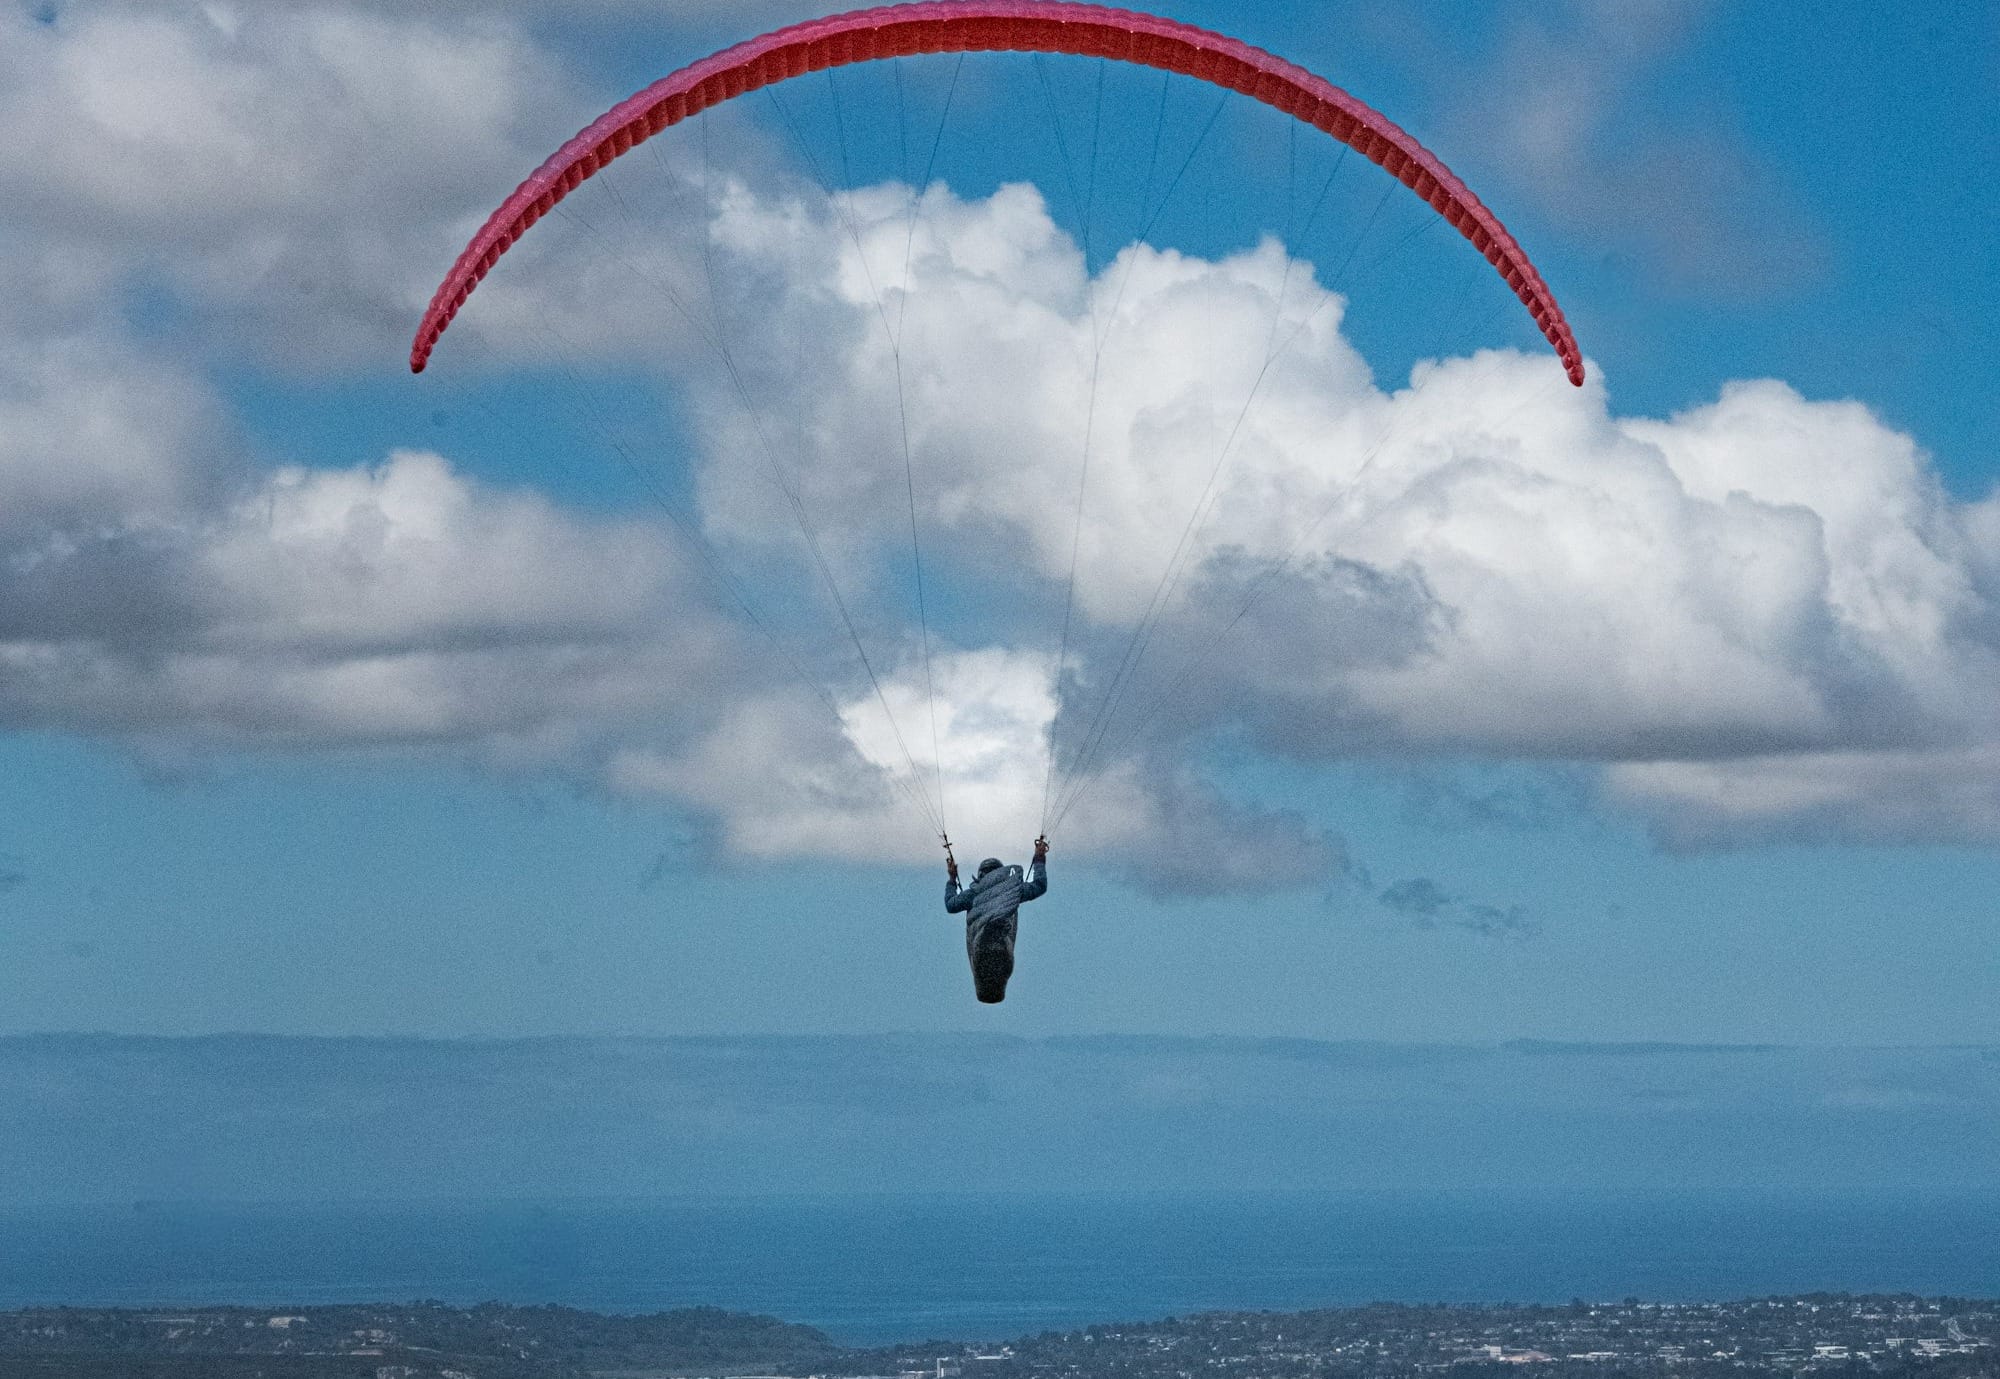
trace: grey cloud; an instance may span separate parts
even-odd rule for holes
[[[1412,921],[1417,927],[1427,929],[1452,928],[1487,938],[1524,939],[1540,933],[1540,927],[1522,906],[1501,907],[1468,899],[1450,892],[1430,878],[1418,877],[1393,882],[1376,897],[1383,907]]]
[[[0,724],[81,729],[158,747],[260,745],[309,749],[423,745],[471,747],[496,759],[563,760],[585,769],[605,735],[684,730],[764,672],[741,657],[735,631],[713,614],[660,533],[640,521],[573,518],[528,495],[495,493],[463,479],[434,457],[403,455],[374,471],[281,471],[236,503],[201,515],[19,546],[0,572]]]
[[[1154,779],[1149,788],[1157,810],[1150,827],[1118,850],[1118,865],[1141,889],[1159,898],[1205,897],[1229,893],[1266,893],[1328,884],[1344,872],[1348,861],[1345,841],[1296,812],[1263,809],[1231,803],[1183,772]]]
[[[109,533],[132,534],[120,549],[127,558],[138,558],[148,526],[182,519],[223,502],[246,473],[239,438],[208,384],[171,357],[156,356],[117,328],[47,333],[20,323],[0,343],[0,540],[14,558],[9,565],[31,581],[47,550],[63,554],[69,542],[88,543]]]
[[[635,886],[640,893],[648,893],[670,884],[676,876],[716,863],[721,859],[713,822],[698,816],[685,816],[680,818],[662,821],[662,846],[641,870]]]
[[[21,211],[0,233],[0,311],[10,339],[0,351],[0,723],[93,731],[171,751],[190,743],[307,747],[479,742],[498,756],[542,758],[576,748],[579,723],[658,719],[658,695],[642,682],[664,657],[686,676],[715,668],[716,627],[673,616],[662,582],[653,538],[570,526],[566,517],[450,479],[396,515],[379,492],[338,495],[338,477],[259,473],[202,364],[247,349],[268,365],[291,355],[324,368],[357,326],[391,360],[435,261],[448,262],[457,222],[534,146],[574,90],[516,27],[458,11],[447,27],[351,5],[157,5],[108,1],[0,12],[0,192]],[[616,565],[586,591],[574,553],[609,536]],[[457,547],[434,539],[460,515],[473,518]],[[288,539],[277,530],[286,507],[296,521]],[[395,461],[375,477],[415,471]]]
[[[436,275],[451,261],[466,218],[507,178],[577,126],[590,104],[575,81],[506,16],[437,6],[427,21],[404,6],[234,4],[164,5],[111,1],[60,5],[52,24],[14,6],[0,11],[0,126],[10,133],[0,153],[0,193],[19,211],[0,232],[0,257],[29,265],[48,311],[118,291],[161,295],[197,328],[175,332],[182,349],[321,372],[337,360],[394,359]]]
[[[1992,787],[2000,756],[1989,742],[1930,751],[1830,752],[1718,762],[1656,762],[1614,766],[1607,774],[1608,797],[1638,812],[1662,847],[1685,852],[1738,849],[1778,841],[1813,843],[1860,840],[1878,844],[1959,844],[1988,847],[2000,838],[2000,799]]]
[[[192,568],[188,544],[165,529],[94,532],[73,540],[53,542],[0,572],[0,642],[49,646],[85,640],[129,656],[169,650],[201,635],[217,611],[203,606],[206,594]]]
[[[1166,743],[1194,743],[1215,729],[1248,726],[1259,749],[1303,760],[1339,759],[1395,743],[1395,727],[1345,692],[1345,676],[1407,665],[1428,646],[1439,618],[1447,616],[1413,570],[1386,571],[1355,561],[1315,558],[1279,568],[1232,549],[1211,557],[1193,581],[1184,606],[1165,616],[1137,646],[1128,628],[1093,630],[1079,652],[1080,662],[1114,668],[1132,658],[1126,685],[1106,714],[1106,688],[1102,684],[1071,685],[1060,728],[1060,760],[1075,760],[1086,739],[1100,742],[1093,761],[1121,760],[1141,748],[1158,752]]]
[[[1393,729],[1341,689],[1348,676],[1406,667],[1426,653],[1450,616],[1415,568],[1385,569],[1337,557],[1319,557],[1277,566],[1227,551],[1210,561],[1190,599],[1183,637],[1196,646],[1198,684],[1220,710],[1225,707],[1255,725],[1261,745],[1283,754],[1302,757],[1335,756],[1370,747]]]
[[[1483,937],[1496,938],[1527,938],[1542,932],[1539,923],[1531,919],[1524,906],[1500,907],[1482,903],[1469,903],[1462,906],[1462,913],[1452,922],[1455,926]]]
[[[1426,920],[1434,920],[1440,912],[1453,903],[1453,898],[1433,881],[1427,878],[1411,878],[1393,883],[1382,892],[1378,898],[1383,905],[1399,913]]]

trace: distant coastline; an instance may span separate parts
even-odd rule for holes
[[[1123,1318],[1358,1305],[1381,1299],[1470,1304],[1638,1296],[1671,1303],[1825,1291],[1987,1296],[2000,1278],[2000,1192],[1988,1197],[1702,1195],[1580,1198],[1555,1195],[1298,1193],[988,1194],[974,1192],[585,1201],[268,1204],[158,1203],[0,1210],[0,1308],[73,1304],[108,1307],[321,1306],[420,1296],[463,1307],[495,1299],[630,1316],[703,1304],[804,1322],[850,1347],[900,1343],[926,1336],[1018,1336]]]
[[[1817,1294],[1698,1304],[1580,1300],[1548,1307],[1377,1305],[1286,1313],[1215,1313],[1137,1322],[1112,1322],[1003,1340],[952,1338],[865,1349],[839,1346],[816,1328],[705,1307],[624,1317],[568,1308],[418,1303],[272,1309],[106,1310],[55,1308],[0,1314],[0,1359],[11,1373],[78,1379],[128,1379],[191,1374],[303,1379],[563,1379],[665,1379],[669,1376],[891,1376],[899,1379],[1034,1379],[1038,1376],[1118,1375],[1123,1379],[1179,1379],[1191,1372],[1377,1379],[1419,1373],[1447,1373],[1467,1379],[1525,1372],[1585,1376],[1864,1375],[1919,1379],[1965,1379],[1992,1374],[2000,1356],[2000,1300]]]

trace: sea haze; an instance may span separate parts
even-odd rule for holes
[[[47,1036],[0,1038],[0,1304],[306,1303],[434,1297],[644,1310],[708,1304],[811,1323],[852,1344],[937,1336],[992,1339],[1085,1322],[1155,1318],[1205,1308],[1289,1308],[1379,1301],[1560,1301],[1581,1297],[1718,1298],[1824,1289],[1991,1295],[2000,1289],[2000,1058],[1993,1049],[1517,1044],[1430,1046],[1239,1039],[916,1036],[485,1041]]]
[[[1984,1193],[2000,1188],[2000,1049],[1568,1044],[1426,1045],[1139,1037],[1025,1039],[972,1035],[435,1041],[385,1039],[25,1037],[0,1040],[0,1205],[215,1200],[662,1198],[770,1194],[1211,1191],[1418,1192],[1486,1190],[1589,1195]]]

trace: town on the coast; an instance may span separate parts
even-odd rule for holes
[[[631,1316],[546,1306],[412,1304],[266,1308],[113,1309],[42,1308],[0,1313],[0,1373],[28,1379],[690,1379],[880,1376],[886,1379],[1369,1379],[1434,1373],[1456,1379],[1514,1379],[1526,1366],[1543,1379],[1614,1379],[1626,1375],[1702,1379],[1749,1375],[1908,1376],[1912,1379],[1993,1379],[2000,1374],[2000,1301],[1882,1295],[1814,1294],[1729,1302],[1572,1301],[1561,1305],[1376,1305],[1295,1312],[1217,1312],[1141,1323],[1098,1325],[999,1342],[932,1341],[879,1348],[842,1347],[816,1328],[706,1307]]]

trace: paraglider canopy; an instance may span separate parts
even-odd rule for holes
[[[1242,93],[1323,131],[1369,157],[1426,201],[1486,257],[1530,313],[1559,356],[1572,383],[1581,386],[1585,368],[1569,325],[1547,286],[1518,243],[1479,198],[1431,152],[1380,112],[1308,71],[1239,40],[1157,16],[1065,0],[933,0],[873,8],[794,25],[733,46],[675,72],[625,100],[568,141],[505,200],[468,244],[437,290],[413,340],[410,368],[421,373],[439,338],[476,286],[518,238],[580,184],[643,141],[711,106],[788,79],[839,66],[920,54],[1021,51],[1106,58],[1174,72]]]

